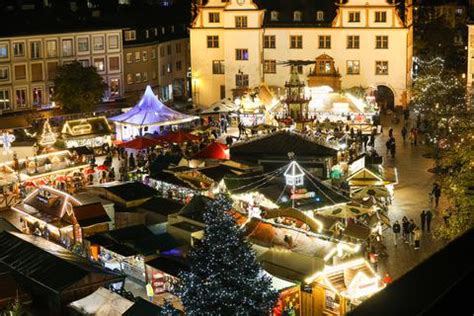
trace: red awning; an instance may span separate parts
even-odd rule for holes
[[[144,137],[138,137],[130,141],[117,145],[120,147],[124,147],[126,148],[140,150],[155,146],[159,144],[159,143],[160,142],[155,139],[148,138]]]
[[[228,147],[226,145],[216,142],[215,142],[205,147],[192,158],[201,159],[214,159],[225,160],[230,159],[228,151]]]
[[[180,130],[176,132],[171,132],[161,136],[156,137],[156,140],[158,140],[162,142],[173,143],[177,143],[179,144],[189,142],[197,141],[201,139],[199,136],[194,135],[190,133],[185,132],[181,130]]]

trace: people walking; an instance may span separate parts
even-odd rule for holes
[[[396,143],[394,138],[392,136],[390,139],[390,149],[391,157],[394,158],[395,158],[396,148]]]
[[[417,227],[413,219],[411,219],[409,225],[409,244],[412,245],[414,244],[414,236],[416,227]]]
[[[433,187],[431,194],[434,196],[435,202],[435,208],[438,208],[440,196],[441,196],[441,188],[439,184],[434,182]]]
[[[388,134],[389,138],[393,138],[393,128],[391,128],[390,127],[389,132]]]
[[[413,231],[414,245],[414,249],[416,250],[420,249],[420,245],[421,237],[422,233],[419,227],[415,226]]]
[[[409,226],[409,222],[406,216],[404,216],[402,220],[402,237],[406,244],[407,243],[409,242],[408,238]]]
[[[406,144],[407,131],[408,133],[406,126],[403,126],[402,130],[401,131],[402,136],[404,144],[405,142]]]
[[[426,213],[426,222],[427,232],[430,233],[431,223],[432,218],[433,216],[433,212],[432,214],[431,210],[427,210]]]
[[[396,220],[392,227],[392,229],[394,236],[394,245],[397,246],[397,242],[400,234],[401,228],[400,224],[399,224],[398,220]]]
[[[423,210],[420,215],[421,229],[424,232],[426,220],[426,212]]]

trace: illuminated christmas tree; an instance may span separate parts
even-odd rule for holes
[[[53,145],[56,141],[57,140],[56,135],[52,130],[50,125],[49,120],[46,120],[44,124],[42,133],[40,136],[39,143],[42,147],[43,146]]]
[[[249,242],[245,238],[242,232],[237,225],[233,217],[226,212],[231,209],[231,203],[225,198],[221,196],[217,199],[209,203],[204,218],[206,225],[204,238],[201,242],[190,254],[191,271],[182,275],[178,292],[184,305],[186,315],[269,315],[278,297],[278,293],[272,289],[270,277],[264,275]]]

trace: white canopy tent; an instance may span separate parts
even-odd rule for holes
[[[76,311],[84,315],[107,316],[121,316],[125,311],[131,307],[134,303],[124,298],[123,297],[104,288],[99,288],[98,290],[88,296],[76,301],[71,303],[69,306]]]

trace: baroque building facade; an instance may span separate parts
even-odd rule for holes
[[[278,94],[283,94],[286,80],[294,66],[303,79],[312,73],[337,70],[341,77],[340,89],[360,86],[373,89],[382,106],[389,108],[408,105],[411,76],[413,41],[412,8],[411,0],[403,2],[391,2],[384,0],[342,0],[338,3],[328,0],[274,1],[252,0],[210,0],[200,5],[190,31],[193,100],[196,106],[208,106],[223,98],[233,98],[240,89],[257,87],[264,81]],[[316,60],[323,55],[327,65]]]

